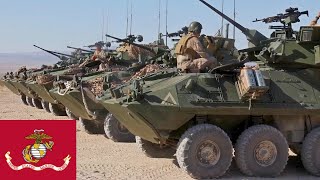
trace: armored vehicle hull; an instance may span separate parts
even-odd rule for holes
[[[11,82],[14,87],[18,89],[21,93],[30,98],[37,98],[37,96],[35,92],[29,89],[27,83],[24,81],[16,80],[12,80]]]
[[[10,80],[1,80],[1,83],[6,87],[13,93],[17,95],[20,95],[20,93],[18,89],[12,84]]]
[[[242,93],[241,80],[239,73],[213,74],[208,73],[202,74],[181,74],[177,73],[175,77],[163,79],[155,83],[145,83],[138,100],[132,99],[130,94],[123,94],[122,97],[105,100],[102,103],[129,131],[147,141],[162,145],[158,147],[161,153],[161,147],[169,146],[177,147],[177,156],[179,165],[185,168],[184,163],[192,167],[194,162],[187,162],[188,153],[199,154],[198,160],[204,165],[203,173],[192,175],[197,178],[207,178],[221,176],[229,166],[221,167],[209,165],[210,159],[202,160],[208,157],[200,155],[206,149],[210,149],[212,144],[208,143],[201,144],[200,142],[214,142],[215,148],[220,150],[215,151],[214,157],[226,158],[225,165],[231,163],[232,155],[232,142],[239,142],[235,146],[237,163],[241,166],[260,163],[262,169],[255,170],[254,175],[265,176],[273,176],[280,173],[284,168],[287,162],[288,145],[298,153],[302,151],[302,144],[306,134],[320,126],[320,95],[320,83],[310,81],[319,71],[318,69],[279,70],[268,67],[264,70],[261,65],[260,70],[265,81],[265,86],[255,89],[253,95],[250,88],[246,93]],[[263,147],[273,147],[265,149],[273,159],[272,163],[277,164],[279,170],[272,170],[273,165],[266,161],[262,162],[260,155],[254,156],[257,160],[251,164],[247,164],[240,159],[247,155],[236,153],[244,151],[241,142],[246,140],[247,133],[255,131],[266,134],[265,139],[262,135],[258,141],[267,142]],[[206,139],[207,133],[213,133],[205,129],[211,129],[216,131],[218,136],[225,140],[225,144],[219,144],[220,139],[212,140]],[[221,168],[219,172],[211,174],[207,166],[208,164],[212,169]],[[193,135],[198,133],[201,138],[191,142]],[[198,149],[191,144],[196,142],[205,149]],[[199,173],[197,169],[187,169],[186,172]],[[188,150],[184,143],[190,143],[192,150]],[[260,151],[260,145],[251,151]],[[129,88],[129,92],[134,92],[135,88]],[[230,154],[221,155],[222,150]],[[273,137],[277,133],[279,138]],[[246,169],[240,169],[245,173]],[[250,96],[255,98],[246,99]],[[146,152],[151,149],[144,149]]]
[[[50,93],[57,101],[61,103],[71,111],[75,116],[83,118],[89,120],[94,120],[94,118],[88,112],[83,102],[83,99],[81,91],[77,90],[71,90],[68,92],[64,94],[58,93],[58,89],[51,89]],[[90,111],[94,112],[101,111],[105,111],[105,109],[99,104],[96,101],[92,100],[92,96],[95,97],[92,93],[90,97],[88,95],[89,92],[87,91],[85,96],[86,100],[86,102],[90,110]],[[107,111],[106,113],[103,114],[107,114]]]
[[[134,140],[134,136],[124,127],[115,119],[109,113],[96,99],[97,93],[94,88],[99,88],[97,89],[103,90],[104,88],[109,89],[103,86],[109,86],[113,83],[121,82],[122,80],[130,78],[131,74],[122,70],[117,72],[99,72],[90,74],[83,76],[79,82],[74,82],[73,87],[68,90],[64,89],[56,88],[50,91],[50,92],[55,99],[60,102],[72,112],[75,116],[79,117],[84,130],[90,134],[95,134],[106,133],[107,137],[115,141],[125,141],[125,142]],[[119,134],[118,138],[107,133],[108,129],[113,129],[115,128],[119,129],[116,134]],[[101,83],[99,87],[93,87],[92,85],[97,78],[101,80]],[[109,122],[115,123],[112,126]],[[64,82],[67,84],[72,82],[68,82]]]
[[[30,80],[32,81],[27,81],[26,84],[29,88],[37,94],[43,101],[55,104],[58,104],[58,101],[57,101],[50,95],[49,90],[53,88],[53,79],[52,81],[41,84],[40,84],[36,81]],[[64,70],[59,69],[61,70],[54,70],[49,72],[50,75],[54,77],[55,77],[58,75],[60,75],[67,71],[68,70],[62,69]]]

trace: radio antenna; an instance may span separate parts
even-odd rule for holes
[[[109,10],[107,10],[106,21],[106,34],[108,34],[108,30],[109,26],[108,24],[109,22]],[[107,43],[107,37],[105,36],[104,35],[105,39],[105,43]],[[107,46],[107,48],[108,48],[108,47]]]
[[[222,20],[221,24],[222,22],[221,27],[221,35],[223,38],[224,24],[224,19],[222,16]],[[224,0],[222,0],[222,13],[224,13]]]
[[[126,24],[126,38],[128,36],[128,32],[129,20],[129,0],[127,0],[127,11]]]
[[[133,7],[132,1],[130,1],[131,3],[131,12],[129,13],[131,13],[130,17],[131,15],[130,19],[131,23],[130,21],[130,35],[132,35],[132,27],[133,21],[133,17],[132,13]]]
[[[104,30],[105,26],[104,21],[105,21],[104,12],[104,8],[102,11],[102,39],[100,40],[104,41],[104,33],[105,35]]]
[[[161,24],[161,0],[159,0],[159,5],[158,9],[159,7],[158,18],[158,36],[160,34]]]
[[[168,0],[166,0],[166,47],[168,44]]]
[[[234,10],[233,19],[235,22],[236,18],[236,0],[234,0]],[[234,40],[236,35],[235,34],[236,28],[237,27],[233,26],[233,38]]]

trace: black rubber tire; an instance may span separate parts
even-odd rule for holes
[[[209,124],[201,124],[190,128],[184,133],[180,139],[176,153],[177,161],[181,169],[192,177],[198,179],[206,179],[217,178],[224,175],[229,168],[231,164],[233,156],[233,148],[232,143],[228,135],[220,128],[216,126]],[[203,145],[200,144],[206,141],[210,141],[215,143],[219,149],[220,155],[215,164],[214,165],[206,164],[201,163],[199,159],[197,149]]]
[[[301,153],[301,159],[304,166],[307,171],[311,174],[315,176],[320,176],[320,131],[320,127],[314,129],[309,133],[308,133],[303,142]]]
[[[65,106],[65,111],[67,115],[70,119],[75,120],[79,118],[77,117],[66,107]]]
[[[83,131],[87,133],[88,134],[104,134],[103,123],[101,123],[95,120],[90,120],[84,119],[80,117],[79,116],[79,121],[81,129],[81,131]]]
[[[34,106],[35,107],[38,109],[43,109],[41,101],[41,99],[38,99],[32,98],[32,103]]]
[[[32,100],[32,98],[28,97],[26,97],[26,100],[29,106],[34,107]]]
[[[49,106],[49,103],[44,101],[44,100],[41,101],[42,107],[46,112],[51,113]]]
[[[104,130],[106,137],[110,139],[115,142],[135,142],[135,136],[124,127],[122,127],[126,129],[125,131],[121,130],[120,126],[120,122],[111,114],[108,114],[105,119],[104,124]]]
[[[145,140],[138,136],[136,136],[136,144],[137,144],[140,151],[144,153],[147,157],[154,158],[174,158],[174,155],[176,150],[173,148],[169,146],[162,147],[161,148],[159,144],[155,144],[146,140]]]
[[[49,103],[49,108],[51,113],[56,116],[65,116],[67,115],[65,111],[65,107],[63,105],[59,104],[57,104]]]
[[[288,144],[286,139],[280,131],[273,127],[268,125],[256,125],[249,128],[242,133],[239,137],[236,144],[235,149],[235,157],[236,163],[241,172],[249,176],[264,177],[275,177],[279,175],[286,167],[289,155],[288,150]],[[254,150],[257,145],[264,141],[268,141],[272,142],[275,147],[277,151],[277,154],[274,161],[271,165],[262,166],[256,161],[254,156],[255,150]]]
[[[28,106],[29,105],[27,101],[26,96],[24,94],[20,94],[22,95],[20,96],[23,103],[23,104]]]

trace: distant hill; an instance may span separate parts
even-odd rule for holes
[[[19,67],[23,66],[27,66],[27,68],[38,67],[39,67],[44,64],[52,65],[60,60],[58,58],[49,54],[45,52],[29,52],[27,53],[0,53],[0,74],[2,74],[9,71],[16,71]]]

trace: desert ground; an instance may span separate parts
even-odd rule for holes
[[[81,131],[79,127],[77,127],[77,179],[81,180],[134,179],[151,179],[178,180],[191,179],[189,176],[180,171],[176,161],[173,159],[153,159],[146,157],[140,152],[134,143],[115,143],[101,135],[89,135]],[[7,119],[11,120],[18,119],[67,119],[67,117],[57,117],[45,112],[45,111],[26,106],[21,103],[20,98],[12,93],[7,89],[1,86],[0,87],[0,103],[1,107],[0,112],[0,119]],[[306,172],[296,155],[290,152],[290,158],[286,169],[278,179],[298,180],[311,179],[317,179]],[[234,162],[233,163],[229,171],[220,179],[258,179],[244,176],[238,170]]]

